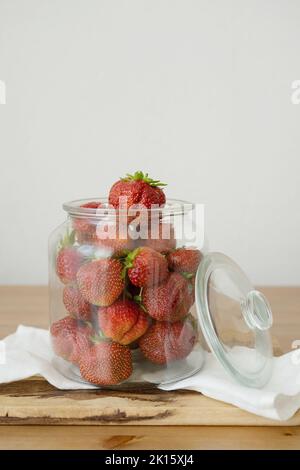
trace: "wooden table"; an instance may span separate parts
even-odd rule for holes
[[[11,426],[1,425],[0,430],[0,449],[144,449],[255,449],[300,449],[300,427],[284,426],[279,427],[231,426],[102,426],[39,426],[33,425]],[[1,286],[0,291],[0,339],[13,332],[18,324],[23,324],[44,327],[48,327],[48,300],[46,287],[20,286],[9,287]],[[269,287],[260,289],[268,296],[273,309],[274,319],[273,333],[279,343],[280,348],[285,352],[291,349],[292,340],[300,339],[300,287],[291,287],[273,288]]]

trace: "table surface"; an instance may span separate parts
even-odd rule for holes
[[[141,449],[170,449],[174,450],[185,449],[300,449],[300,427],[275,427],[205,426],[71,426],[34,426],[5,426],[0,426],[0,449],[124,449],[128,450]],[[23,324],[48,328],[48,294],[47,287],[41,286],[0,286],[0,339],[14,331],[18,324]],[[273,334],[283,352],[289,351],[294,340],[300,339],[300,287],[268,287],[259,289],[269,298],[272,307],[274,318]]]

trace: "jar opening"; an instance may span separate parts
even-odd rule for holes
[[[110,205],[107,198],[89,198],[87,199],[80,199],[64,203],[63,208],[70,216],[79,218],[81,217],[94,219],[101,217],[115,217],[117,213],[118,215],[130,211],[132,216],[138,215],[142,210],[151,215],[158,214],[162,217],[173,215],[182,215],[192,211],[195,207],[193,203],[187,201],[174,199],[167,199],[166,203],[162,206],[154,205],[150,209],[139,205],[126,209],[126,206],[117,209]],[[97,203],[101,206],[97,208],[81,207],[91,201]]]

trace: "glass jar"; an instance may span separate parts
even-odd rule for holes
[[[74,201],[63,205],[68,214],[67,220],[51,234],[49,243],[50,329],[52,344],[55,353],[54,366],[66,376],[81,383],[87,382],[101,387],[133,388],[169,383],[191,376],[200,370],[210,348],[224,367],[236,379],[247,386],[262,386],[270,377],[272,350],[269,332],[272,318],[269,305],[261,293],[255,291],[241,270],[228,258],[221,254],[207,253],[203,243],[204,233],[202,206],[177,200],[168,200],[164,206],[148,209],[137,207],[116,210],[104,199]]]

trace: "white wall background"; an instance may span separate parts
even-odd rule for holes
[[[129,171],[143,169],[169,183],[167,195],[206,203],[206,227],[211,249],[222,250],[241,264],[256,284],[300,284],[300,105],[291,105],[291,82],[300,78],[300,0],[0,0],[0,79],[6,82],[6,104],[0,106],[0,283],[47,283],[47,239],[49,232],[63,220],[62,201],[105,194],[113,180]]]

